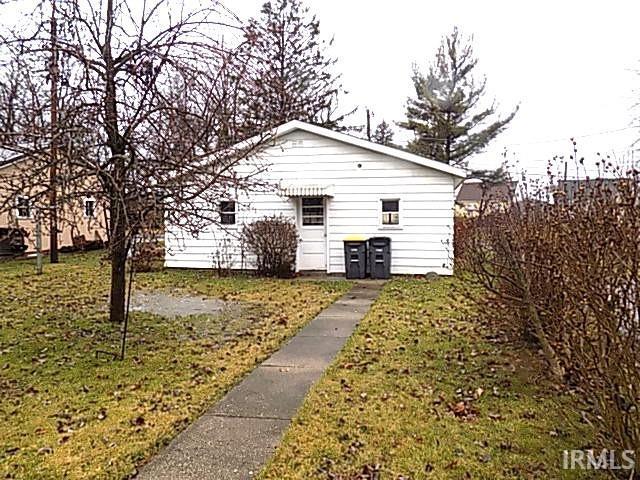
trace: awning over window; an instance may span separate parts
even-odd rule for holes
[[[333,185],[283,185],[282,190],[284,195],[290,197],[333,197]]]

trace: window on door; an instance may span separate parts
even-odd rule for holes
[[[324,225],[324,201],[322,197],[311,197],[307,198],[302,198],[302,226],[320,226]]]
[[[399,225],[399,199],[382,199],[381,202],[382,215],[381,220],[382,225]]]

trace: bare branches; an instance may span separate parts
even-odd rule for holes
[[[554,201],[548,201],[548,188],[541,191],[536,199],[530,190],[524,199],[499,211],[494,209],[475,219],[465,219],[466,225],[457,227],[457,260],[491,295],[483,306],[487,313],[495,317],[499,311],[507,312],[506,322],[533,336],[543,351],[556,378],[582,390],[593,406],[592,420],[599,428],[605,445],[623,449],[636,449],[640,447],[638,408],[640,400],[640,247],[640,171],[625,171],[610,165],[603,172],[610,178],[580,179],[570,188],[566,185],[556,187]]]
[[[259,17],[250,20],[244,29],[245,45],[243,51],[244,61],[252,67],[242,92],[247,108],[243,112],[243,120],[248,136],[261,128],[278,125],[296,119],[335,128],[344,117],[334,116],[338,96],[342,91],[339,75],[335,75],[332,70],[337,61],[328,54],[331,42],[323,40],[320,35],[319,22],[299,0],[273,0],[264,4]]]
[[[98,4],[88,0],[58,0],[59,35],[54,47],[60,56],[60,125],[51,136],[47,114],[49,107],[45,93],[46,79],[35,73],[50,52],[40,17],[33,19],[35,33],[25,37],[15,36],[5,43],[6,50],[13,53],[14,67],[4,71],[5,78],[0,85],[0,122],[4,147],[28,156],[29,162],[15,171],[5,183],[8,187],[0,201],[0,208],[9,209],[18,192],[29,192],[42,208],[46,208],[47,192],[53,183],[61,185],[57,203],[70,205],[88,191],[103,204],[107,212],[112,265],[111,319],[119,322],[124,316],[124,269],[128,247],[135,237],[157,235],[163,219],[190,224],[189,230],[195,232],[218,219],[211,207],[224,192],[240,186],[250,189],[259,164],[240,171],[236,167],[260,148],[265,136],[259,134],[251,143],[231,150],[228,138],[236,138],[238,102],[229,100],[237,97],[245,71],[234,59],[238,51],[226,47],[219,41],[228,20],[227,12],[220,13],[214,5],[190,7],[187,3],[165,0],[138,2],[107,0]],[[47,148],[54,141],[63,152],[55,181],[47,182],[43,175],[54,160]]]

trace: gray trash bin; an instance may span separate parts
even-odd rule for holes
[[[366,277],[366,241],[346,240],[344,242],[345,266],[346,279],[361,279]]]
[[[386,279],[390,278],[391,260],[391,239],[388,237],[373,237],[368,240],[369,260],[369,266],[371,278],[376,279]]]

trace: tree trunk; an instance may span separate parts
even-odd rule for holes
[[[116,89],[115,79],[117,74],[111,50],[112,32],[114,20],[113,0],[108,0],[107,7],[105,38],[103,53],[105,64],[105,85],[104,108],[105,115],[104,126],[107,134],[108,144],[112,154],[112,174],[113,180],[109,189],[110,199],[110,239],[111,277],[110,308],[110,321],[118,323],[123,323],[125,316],[127,237],[126,201],[126,166],[125,159],[126,145],[119,131]]]
[[[52,51],[50,63],[51,99],[50,115],[51,131],[51,143],[50,147],[51,159],[49,175],[50,189],[49,197],[50,217],[50,233],[49,237],[50,263],[54,264],[59,262],[58,247],[58,215],[57,194],[58,184],[57,180],[58,154],[57,142],[58,126],[58,60],[57,39],[56,4],[55,0],[52,0],[51,28],[51,45]]]
[[[447,111],[446,118],[446,127],[445,150],[445,164],[451,164],[451,150],[452,146],[451,129],[451,114]]]
[[[126,226],[120,202],[114,200],[111,207],[112,217],[111,221],[112,225],[110,249],[111,271],[110,312],[110,322],[123,323],[125,315],[126,269],[127,250],[126,237]]]

